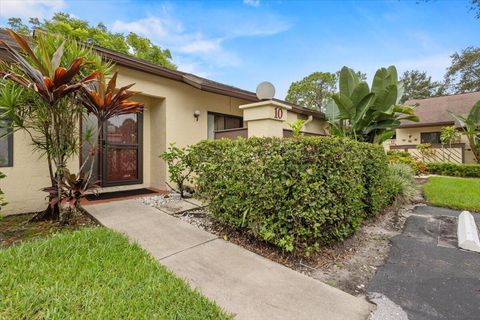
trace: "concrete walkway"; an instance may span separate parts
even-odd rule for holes
[[[363,299],[357,298],[246,250],[136,200],[124,200],[85,206],[86,210],[105,226],[124,233],[131,239],[136,241],[159,261],[226,310],[234,314],[236,319],[305,319],[346,320],[367,319],[373,306]]]

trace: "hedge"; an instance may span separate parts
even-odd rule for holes
[[[389,182],[387,157],[380,146],[331,137],[302,137],[291,139],[267,138],[258,138],[204,141],[191,147],[191,152],[196,174],[196,195],[208,202],[211,218],[222,224],[245,231],[255,237],[273,244],[288,252],[296,251],[308,254],[319,249],[320,246],[336,240],[341,240],[355,232],[366,217],[376,215],[389,203],[393,196],[388,189]]]
[[[427,166],[429,173],[449,176],[466,177],[480,177],[480,164],[469,164],[447,163],[428,163]]]
[[[403,151],[399,151],[391,150],[387,152],[387,156],[390,162],[393,163],[400,163],[405,164],[411,167],[416,175],[426,174],[428,171],[426,164],[419,160],[414,158],[409,152]]]

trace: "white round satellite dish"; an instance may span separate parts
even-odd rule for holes
[[[269,81],[264,81],[259,84],[256,89],[256,95],[258,99],[263,100],[269,100],[273,98],[275,94],[275,88],[272,83],[268,82]]]

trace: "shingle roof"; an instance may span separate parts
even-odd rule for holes
[[[225,95],[242,99],[253,102],[259,101],[255,93],[228,85],[210,80],[188,73],[176,70],[172,70],[162,66],[118,52],[97,46],[93,48],[104,57],[114,62],[118,65],[170,79],[182,82],[204,91]],[[281,100],[274,99],[292,106],[294,112],[307,115],[311,115],[317,118],[325,119],[325,115],[319,111],[308,109],[304,107]],[[5,42],[13,47],[18,47],[16,43],[11,38],[5,29],[0,28],[0,40]],[[0,60],[4,59],[9,56],[5,49],[0,44]]]
[[[462,115],[468,114],[473,105],[480,100],[480,92],[476,92],[472,93],[469,93],[445,96],[435,97],[424,99],[415,99],[407,101],[405,104],[415,107],[415,113],[420,118],[420,122],[416,123],[410,122],[404,122],[398,127],[416,127],[442,125],[453,125],[454,121],[450,113],[451,112],[455,114]]]

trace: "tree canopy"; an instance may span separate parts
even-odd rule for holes
[[[447,69],[445,76],[445,84],[448,88],[448,90],[456,94],[480,91],[480,47],[467,47],[459,52],[455,52],[451,57],[451,64]]]
[[[336,91],[337,75],[333,73],[325,72],[315,72],[290,85],[286,98],[287,101],[303,106],[310,109],[321,110],[326,106],[330,94]]]
[[[302,106],[310,109],[324,111],[330,99],[331,94],[337,91],[337,83],[340,76],[340,70],[335,73],[325,72],[314,72],[301,80],[296,82],[292,82],[290,86],[285,100]],[[359,72],[355,72],[357,77],[362,81],[366,81],[366,73]]]
[[[102,22],[94,26],[90,25],[88,21],[76,18],[71,16],[67,13],[60,12],[53,15],[51,19],[45,19],[41,21],[37,18],[29,18],[28,25],[23,22],[21,18],[9,18],[8,21],[9,26],[18,33],[29,34],[35,29],[41,29],[47,32],[68,36],[78,40],[129,55],[172,69],[177,69],[173,63],[171,54],[168,49],[164,49],[154,44],[148,39],[140,36],[132,32],[127,35],[110,31]]]
[[[426,72],[424,72],[417,70],[406,70],[399,79],[403,82],[403,87],[404,91],[402,96],[399,102],[403,103],[408,100],[413,99],[421,99],[431,97],[439,94],[439,90],[441,87],[441,83],[432,80],[430,75],[429,77]]]

